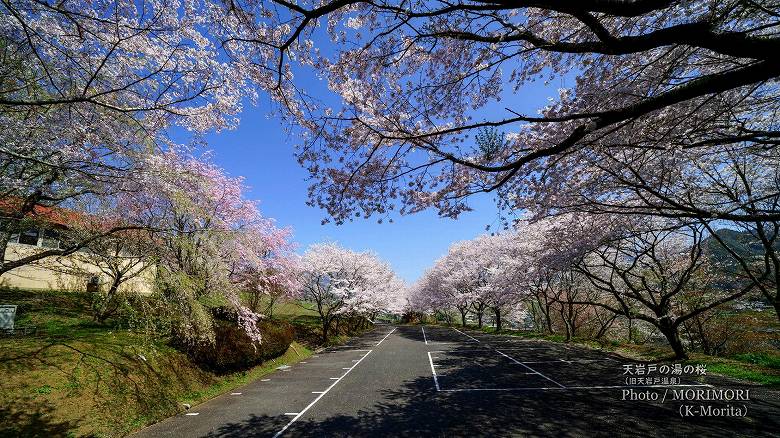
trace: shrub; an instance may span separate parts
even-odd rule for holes
[[[230,309],[220,307],[212,310],[215,321],[214,327],[215,337],[215,344],[200,344],[190,347],[188,353],[198,364],[216,372],[228,372],[247,369],[264,361],[280,356],[288,349],[294,338],[295,333],[293,327],[288,323],[277,321],[261,321],[258,325],[263,340],[259,345],[253,342],[242,328],[237,325],[237,318],[235,312]]]

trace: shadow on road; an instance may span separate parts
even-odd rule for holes
[[[650,402],[622,400],[622,389],[436,392],[431,377],[423,376],[403,383],[399,388],[382,390],[380,400],[370,408],[361,410],[354,415],[318,416],[316,408],[291,425],[283,436],[354,437],[457,437],[480,436],[654,436],[763,437],[780,436],[777,393],[750,386],[755,399],[745,403],[749,409],[747,417],[695,417],[681,418],[678,412],[680,402]],[[454,354],[445,373],[447,381],[461,385],[465,382],[487,385],[491,374],[498,374],[498,382],[512,378],[513,368],[500,358],[491,356],[482,366],[472,357],[458,357]],[[280,429],[278,417],[254,416],[243,422],[223,425],[206,436],[219,437],[272,436]],[[396,334],[418,340],[413,330],[401,329]],[[696,402],[724,407],[728,402]],[[729,382],[728,388],[736,388],[733,382]],[[476,382],[476,376],[484,376]],[[327,398],[319,403],[327,404]]]

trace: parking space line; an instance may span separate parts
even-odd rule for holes
[[[437,391],[441,391],[438,380],[436,372],[434,366],[432,357],[430,352],[428,352],[429,360],[433,377],[435,385]]]
[[[560,387],[565,389],[565,386],[552,379],[528,366],[521,362],[520,362],[513,358],[498,350],[494,350],[497,352],[501,355],[509,359],[513,362],[519,364],[523,366],[529,370],[554,383]]]
[[[394,329],[392,330],[383,337],[376,345],[377,346],[378,346],[391,334],[396,330],[396,328],[392,328]]]
[[[273,435],[273,438],[278,438],[294,423],[306,412],[313,406],[326,394],[334,387],[357,366],[359,365],[362,360],[369,356],[372,350],[363,350],[367,352],[363,357],[344,373],[341,377],[336,380],[327,388],[320,394],[308,405],[302,410],[293,417],[283,428]]]
[[[423,326],[421,326],[422,332],[424,339],[426,345],[428,345],[428,341],[426,336],[425,331]]]
[[[453,327],[453,331],[454,330],[463,335],[469,338],[478,343],[480,343],[480,341],[473,337]]]

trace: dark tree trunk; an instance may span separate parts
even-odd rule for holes
[[[496,331],[500,331],[502,328],[502,326],[501,313],[499,308],[495,308],[497,309],[494,309],[495,317],[495,327]]]
[[[466,316],[467,312],[464,308],[464,310],[460,310],[461,316],[462,327],[466,328]]]
[[[327,344],[328,340],[330,321],[330,320],[323,318],[322,331],[322,340],[323,344]]]
[[[778,292],[775,297],[773,304],[775,309],[778,320],[780,320],[780,292]]]
[[[675,359],[687,359],[688,357],[678,332],[677,327],[672,325],[668,323],[663,323],[658,327],[662,333],[667,339],[670,345],[673,350],[675,355]]]
[[[105,323],[108,318],[115,313],[116,309],[114,303],[118,288],[121,284],[121,279],[115,278],[112,283],[106,295],[105,299],[96,315],[96,320],[101,324]]]
[[[478,327],[481,328],[483,327],[483,311],[479,311],[477,312],[478,322]]]
[[[611,326],[614,321],[617,317],[619,315],[613,314],[611,318],[609,320],[604,323],[602,323],[600,328],[595,336],[595,339],[599,339],[605,335],[607,331]]]
[[[549,304],[545,304],[545,309],[544,313],[545,319],[547,326],[548,332],[549,334],[553,334],[554,332],[552,324],[552,319],[550,315],[551,311]]]

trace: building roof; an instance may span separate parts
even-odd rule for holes
[[[36,204],[31,212],[27,213],[25,217],[51,224],[65,227],[81,218],[81,214],[75,211],[64,208],[40,205]],[[4,211],[13,214],[14,210],[20,208],[23,201],[20,199],[5,199],[0,201],[0,211]]]

